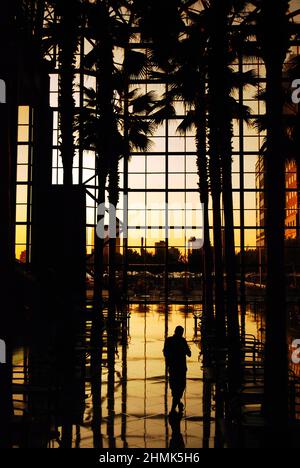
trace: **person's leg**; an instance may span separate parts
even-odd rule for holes
[[[175,412],[180,400],[178,393],[177,377],[174,372],[170,372],[169,375],[169,382],[172,395],[172,405],[171,412]]]
[[[177,407],[180,403],[180,399],[177,389],[175,389],[172,393],[173,400],[172,401],[172,407],[171,412],[177,411],[176,410]]]
[[[178,377],[178,387],[177,385],[178,391],[178,403],[179,411],[182,412],[184,408],[184,404],[181,401],[182,398],[186,387],[186,373],[182,374]]]

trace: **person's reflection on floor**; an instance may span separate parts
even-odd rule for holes
[[[186,387],[186,372],[187,374],[186,356],[191,357],[191,351],[183,335],[184,331],[183,327],[177,325],[174,335],[166,339],[163,351],[165,357],[169,375],[169,382],[173,397],[171,413],[176,411],[177,405],[180,411],[183,411],[184,406],[181,400]]]
[[[177,412],[175,411],[170,413],[168,420],[172,430],[172,435],[170,441],[169,448],[172,449],[177,450],[184,449],[185,445],[183,437],[181,433],[181,428],[182,412]]]

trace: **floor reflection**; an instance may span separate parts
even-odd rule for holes
[[[178,440],[179,434],[182,439],[181,446],[192,447],[198,447],[202,446],[203,418],[201,411],[201,399],[203,391],[202,374],[199,358],[199,342],[195,335],[193,314],[180,306],[169,306],[167,312],[161,305],[131,306],[130,312],[131,316],[128,337],[123,333],[119,342],[116,353],[112,353],[113,345],[108,342],[108,355],[107,366],[103,361],[101,390],[102,398],[102,417],[99,431],[103,436],[103,447],[117,448],[128,447],[156,448],[169,447],[170,440]],[[173,420],[171,425],[168,416],[171,405],[171,397],[166,380],[166,369],[162,351],[165,338],[168,333],[172,334],[177,325],[182,325],[186,331],[186,336],[192,351],[192,357],[188,363],[187,390],[184,398],[186,410],[182,417],[180,430]],[[84,424],[82,430],[81,447],[90,447],[94,445],[90,429],[91,413],[93,409],[93,402],[89,396],[86,402],[86,408]],[[85,393],[90,394],[89,384]]]
[[[76,341],[75,350],[71,357],[78,360],[67,370],[66,360],[71,356],[61,356],[61,364],[53,363],[50,374],[42,364],[45,357],[39,347],[39,353],[27,349],[17,350],[14,356],[15,376],[14,389],[19,384],[34,383],[38,397],[33,392],[30,396],[25,393],[15,396],[15,414],[21,414],[24,422],[34,416],[40,421],[38,426],[24,426],[24,433],[32,437],[32,430],[39,431],[40,436],[35,435],[29,444],[34,446],[90,448],[201,448],[213,447],[215,443],[215,431],[214,422],[217,396],[215,386],[211,381],[200,352],[200,332],[194,327],[200,325],[194,317],[199,312],[190,306],[171,305],[166,308],[161,304],[143,305],[130,305],[130,321],[121,326],[118,333],[110,333],[99,323],[87,322],[80,339]],[[184,397],[185,412],[169,415],[172,399],[168,386],[166,368],[162,350],[166,336],[172,335],[177,325],[184,326],[185,335],[192,352],[192,357],[188,359],[187,387]],[[246,332],[256,336],[263,333],[264,327],[258,311],[249,306],[246,323]],[[37,387],[44,383],[47,391],[38,392]],[[18,441],[15,446],[29,445],[28,443]],[[82,374],[82,356],[85,361],[85,370]],[[78,371],[83,381],[79,384]],[[38,356],[40,365],[34,365]],[[32,371],[36,368],[40,373]]]
[[[169,416],[168,421],[172,430],[172,433],[169,445],[169,448],[173,450],[180,450],[185,449],[185,444],[183,436],[181,432],[181,422],[183,418],[182,414],[178,412],[173,412],[169,414]]]

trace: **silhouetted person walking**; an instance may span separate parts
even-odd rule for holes
[[[183,327],[180,326],[176,327],[174,335],[166,339],[163,352],[165,357],[169,375],[169,382],[172,393],[172,397],[173,399],[171,412],[175,412],[177,405],[180,411],[183,411],[184,406],[181,401],[186,385],[186,372],[187,374],[186,356],[191,357],[191,351],[183,335],[184,331]]]

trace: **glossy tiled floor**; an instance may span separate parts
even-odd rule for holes
[[[73,428],[73,447],[84,448],[124,448],[191,448],[214,447],[214,398],[209,384],[203,384],[202,363],[200,357],[200,336],[196,336],[193,308],[176,305],[169,306],[167,314],[163,305],[145,305],[131,306],[127,340],[120,341],[114,354],[114,343],[108,346],[104,345],[102,357],[97,344],[94,354],[93,367],[89,358],[87,358],[85,387],[80,394],[77,404],[85,407],[83,423]],[[173,334],[174,330],[177,325],[182,325],[192,352],[192,357],[188,359],[187,387],[184,397],[185,410],[182,419],[177,418],[169,420],[168,416],[171,404],[171,397],[167,382],[164,357],[162,352],[165,338]],[[263,321],[249,306],[247,311],[246,332],[258,336],[263,329]],[[25,364],[25,350],[21,349],[14,353],[14,365],[23,369]],[[18,408],[27,407],[27,403],[18,397]],[[52,438],[49,447],[58,447],[58,443]],[[20,379],[26,378],[22,373]]]
[[[194,332],[194,320],[192,312],[187,313],[182,306],[170,306],[167,318],[161,305],[145,306],[132,306],[127,354],[127,386],[124,380],[122,386],[122,372],[124,372],[124,358],[122,362],[122,347],[119,347],[119,355],[116,359],[115,368],[114,413],[108,410],[108,370],[103,368],[102,397],[102,423],[101,428],[103,447],[110,447],[115,446],[120,448],[126,446],[133,448],[158,448],[169,447],[172,436],[172,429],[167,416],[170,409],[171,399],[170,392],[166,385],[165,364],[162,352],[164,341],[166,334],[172,334],[177,325],[182,325],[186,331],[186,337],[192,350],[192,356],[188,361],[187,389],[185,395],[185,411],[180,426],[185,448],[195,448],[202,447],[203,441],[203,417],[202,399],[203,389],[199,342]],[[85,427],[80,427],[80,447],[93,447],[93,437],[90,426],[92,414],[92,403],[89,397],[85,417]],[[178,443],[178,433],[174,444]],[[90,394],[89,387],[86,394]]]

